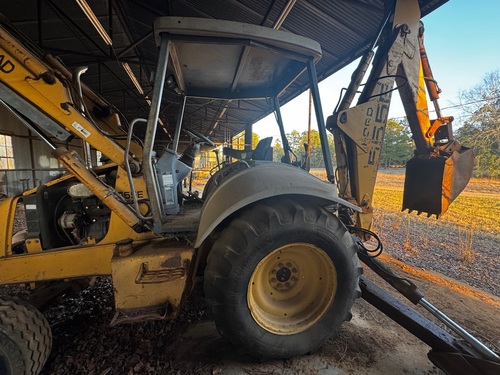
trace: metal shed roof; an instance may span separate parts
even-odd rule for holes
[[[49,53],[59,56],[69,69],[84,65],[90,67],[81,80],[115,106],[130,120],[137,117],[146,117],[149,110],[147,99],[152,90],[152,74],[155,70],[158,51],[154,38],[153,27],[154,20],[161,16],[180,16],[210,18],[236,21],[277,28],[313,39],[320,43],[324,55],[317,64],[318,80],[326,78],[357,58],[368,48],[388,9],[392,8],[393,0],[176,0],[74,0],[18,0],[1,2],[0,12],[40,48]],[[198,99],[189,101],[184,116],[184,124],[205,134],[211,133],[212,139],[221,142],[270,113],[272,108],[267,101],[225,100],[209,100]],[[181,100],[175,90],[166,86],[166,91],[160,116],[171,135]],[[309,87],[304,74],[279,97],[282,104],[291,100]],[[420,0],[423,17],[448,0]],[[104,32],[99,33],[82,9],[86,3],[103,27]]]

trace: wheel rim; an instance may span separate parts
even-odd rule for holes
[[[337,288],[337,274],[334,264],[328,255],[320,248],[311,244],[303,243],[292,243],[276,249],[262,259],[256,267],[250,279],[247,294],[247,303],[253,318],[257,324],[266,330],[275,334],[288,335],[299,333],[306,330],[323,317],[332,304]]]

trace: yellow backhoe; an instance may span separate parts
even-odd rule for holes
[[[207,303],[222,336],[257,357],[287,358],[316,350],[349,318],[353,301],[361,295],[382,310],[381,303],[396,311],[391,316],[431,346],[430,360],[449,374],[467,365],[479,373],[499,370],[500,362],[494,353],[428,303],[413,284],[399,277],[368,252],[363,241],[371,235],[372,198],[392,92],[399,89],[416,145],[415,155],[407,164],[403,209],[441,216],[465,186],[472,173],[473,153],[453,139],[450,117],[443,117],[437,104],[438,92],[425,53],[418,0],[399,1],[387,14],[378,34],[373,36],[372,48],[364,55],[339,106],[325,124],[319,94],[315,64],[321,58],[321,46],[313,40],[286,32],[249,24],[201,18],[158,17],[153,29],[159,52],[148,119],[136,119],[126,126],[114,108],[79,80],[85,69],[70,71],[56,58],[33,50],[7,21],[0,26],[0,101],[18,121],[43,140],[67,172],[58,178],[0,202],[0,284],[32,283],[39,286],[51,281],[49,297],[61,292],[69,282],[106,274],[112,278],[116,311],[111,325],[154,319],[175,319],[200,274],[203,278]],[[160,151],[155,147],[164,85],[178,85],[184,107],[191,99],[208,98],[268,100],[274,108],[285,151],[284,164],[257,157],[226,165],[212,177],[202,199],[184,199],[181,182],[192,172],[194,158],[201,145],[215,146],[208,136],[183,125],[181,110],[172,144]],[[38,374],[47,359],[51,343],[50,327],[39,311],[28,304],[2,299],[0,303],[0,370],[8,374]],[[328,181],[319,180],[293,163],[281,118],[279,96],[297,77],[309,78]],[[460,340],[415,313],[408,313],[414,324],[398,319],[398,314],[407,310],[362,276],[361,260],[411,300],[425,307],[453,328]],[[13,240],[14,216],[18,205],[24,206],[27,229],[24,238]],[[337,168],[335,173],[327,138],[328,129],[334,134]],[[63,145],[78,139],[83,142],[84,156]],[[190,146],[181,151],[178,141],[183,130],[193,140]],[[351,105],[371,62],[371,71],[356,105]],[[92,165],[90,154],[97,149],[103,156],[103,165]],[[426,95],[433,100],[438,118],[430,120]]]

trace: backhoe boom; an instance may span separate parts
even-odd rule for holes
[[[452,117],[442,117],[437,101],[439,91],[432,74],[423,43],[423,27],[420,21],[420,12],[417,1],[398,1],[392,18],[392,26],[383,24],[380,41],[376,38],[374,45],[379,45],[366,84],[360,84],[374,54],[370,51],[362,58],[342,101],[326,125],[334,135],[337,161],[337,174],[340,196],[362,207],[363,212],[356,215],[356,225],[369,230],[372,221],[373,207],[372,199],[392,94],[397,88],[401,97],[415,146],[415,155],[407,164],[403,209],[434,214],[439,217],[447,210],[448,206],[465,187],[472,173],[473,154],[471,150],[462,146],[453,138],[451,128]],[[430,120],[426,90],[426,85],[439,117],[435,120]],[[356,105],[349,107],[360,86],[364,86]]]

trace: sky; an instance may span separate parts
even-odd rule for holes
[[[439,103],[443,116],[455,116],[454,126],[458,127],[461,117],[460,108],[455,107],[459,102],[459,93],[480,84],[486,74],[500,69],[500,0],[451,0],[422,19],[425,26],[425,46],[434,77],[443,91],[440,95]],[[325,118],[332,113],[337,101],[342,87],[347,87],[352,73],[358,65],[356,61],[321,82],[319,86]],[[281,108],[286,133],[294,129],[300,132],[307,130],[308,112],[308,91]],[[253,125],[253,129],[261,138],[273,136],[274,140],[279,139],[279,131],[273,114]],[[403,118],[405,114],[398,93],[394,92],[389,114],[389,118]],[[313,114],[312,127],[317,129]],[[431,102],[428,109],[433,109]]]

